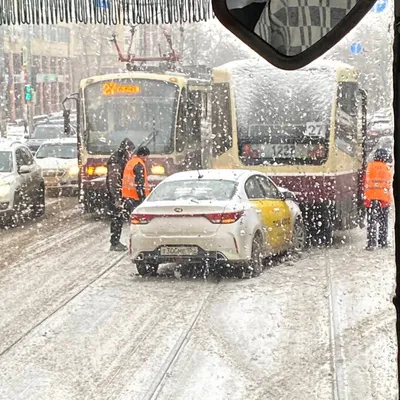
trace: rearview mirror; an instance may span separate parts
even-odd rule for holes
[[[224,26],[265,59],[278,68],[289,70],[301,68],[318,58],[342,39],[348,32],[354,28],[373,6],[376,0],[311,0],[307,2],[300,0],[212,0],[214,12],[217,17]]]
[[[31,171],[31,170],[30,166],[26,165],[21,165],[20,167],[19,165],[18,171],[20,174],[24,174],[32,172]]]

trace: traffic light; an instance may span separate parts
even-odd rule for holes
[[[32,89],[31,85],[25,85],[25,99],[28,103],[29,102],[32,100]]]

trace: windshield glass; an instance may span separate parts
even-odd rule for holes
[[[48,125],[49,126],[37,126],[34,131],[32,137],[35,139],[53,139],[58,138],[62,136],[64,130],[63,126],[55,126],[57,125],[52,126]]]
[[[131,139],[136,145],[143,144],[147,145],[153,154],[161,154],[173,152],[173,139],[179,89],[177,85],[169,82],[150,80],[128,79],[120,79],[97,82],[89,85],[84,89],[84,98],[86,117],[87,150],[93,154],[109,154],[117,149],[122,140],[127,137]]]
[[[0,172],[12,172],[13,168],[13,165],[12,152],[8,151],[0,151]]]
[[[244,62],[234,62],[229,68],[232,75],[232,86],[235,92],[239,153],[243,163],[247,165],[277,163],[318,163],[326,159],[326,153],[329,140],[329,126],[335,92],[335,72],[330,68],[317,67],[298,71],[284,71],[273,69],[264,63]]]
[[[77,158],[77,144],[71,143],[72,144],[45,144],[40,147],[35,155],[35,157],[39,159],[48,158],[52,157],[53,158],[73,159]]]
[[[212,5],[225,4],[227,0],[0,0],[0,400],[398,400],[397,373],[396,311],[393,302],[396,268],[396,215],[392,174],[400,166],[399,153],[392,160],[380,147],[387,148],[399,132],[369,129],[378,125],[393,126],[393,105],[400,106],[400,93],[393,94],[394,50],[400,54],[400,14],[395,18],[393,0],[356,0],[368,14],[347,35],[313,62],[300,70],[282,71],[259,56],[214,18]],[[298,23],[283,32],[282,40],[309,40],[317,30],[320,34],[338,15],[350,0],[228,0],[245,7],[258,30],[272,13],[275,23]],[[28,142],[7,139],[8,132],[31,126]],[[76,137],[65,137],[63,118],[67,123],[69,112]],[[149,148],[132,155],[131,141]],[[199,22],[199,14],[211,17]]]
[[[166,182],[157,187],[147,201],[169,201],[189,199],[193,199],[201,201],[219,201],[230,200],[233,196],[235,192],[235,182],[222,180],[182,180],[170,182]]]

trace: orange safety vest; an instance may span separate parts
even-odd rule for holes
[[[392,201],[392,183],[393,175],[391,167],[387,164],[383,162],[379,161],[372,161],[367,166],[365,177],[365,189],[364,194],[366,200],[379,200],[390,204]]]
[[[138,164],[142,164],[144,171],[144,177],[145,181],[144,186],[145,194],[146,198],[149,195],[150,191],[148,180],[148,176],[146,166],[143,160],[139,156],[135,156],[129,160],[124,170],[122,184],[122,197],[131,199],[135,200],[139,200],[139,196],[136,188],[135,179],[134,167]]]

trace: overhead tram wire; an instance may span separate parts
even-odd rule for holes
[[[215,18],[211,5],[211,0],[23,0],[0,0],[0,25],[38,25],[42,24],[75,23],[113,25],[122,24],[126,25],[133,24],[141,25],[152,24],[197,23]]]

